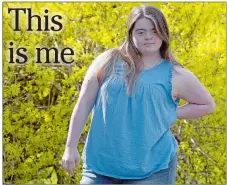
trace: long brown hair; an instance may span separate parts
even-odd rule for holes
[[[114,70],[114,66],[117,58],[121,57],[125,63],[127,70],[126,80],[127,86],[127,95],[131,95],[134,84],[141,70],[141,65],[143,65],[142,60],[142,54],[136,47],[133,41],[132,36],[132,32],[134,28],[136,21],[142,18],[146,18],[152,21],[153,24],[158,35],[163,41],[160,50],[161,57],[174,64],[183,67],[180,63],[178,63],[173,55],[170,50],[170,35],[167,23],[163,13],[157,8],[153,6],[149,5],[144,5],[133,8],[129,16],[127,24],[128,31],[127,32],[126,38],[123,43],[119,48],[115,48],[107,51],[98,57],[96,64],[102,62],[102,66],[101,64],[99,69],[98,67],[96,73],[101,84],[103,76],[102,74]]]

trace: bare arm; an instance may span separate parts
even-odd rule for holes
[[[70,123],[67,140],[66,147],[76,148],[78,144],[81,134],[85,125],[90,112],[92,109],[94,105],[99,87],[98,81],[96,76],[95,75],[91,77],[85,76],[79,96],[78,101],[74,108],[70,121]]]
[[[198,79],[193,73],[186,69],[177,67],[175,68],[176,72],[173,72],[173,87],[175,90],[176,96],[188,102],[187,104],[180,106],[177,107],[177,118],[180,119],[190,119],[202,117],[202,116],[213,113],[215,110],[215,103],[211,95],[206,88],[202,85]]]
[[[77,147],[82,131],[86,123],[89,114],[91,110],[94,105],[99,87],[98,81],[96,75],[89,75],[87,73],[83,82],[81,90],[79,96],[78,101],[75,106],[70,120],[70,124],[69,128],[67,141],[64,153],[62,159],[62,166],[73,176],[74,176],[73,167],[78,168],[80,157]]]

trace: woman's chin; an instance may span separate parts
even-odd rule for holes
[[[159,51],[158,50],[153,48],[148,48],[144,49],[142,53],[145,54],[155,53]]]

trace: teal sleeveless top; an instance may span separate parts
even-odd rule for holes
[[[139,179],[147,177],[156,172],[162,169],[168,168],[168,164],[172,158],[176,155],[178,148],[178,144],[170,129],[171,124],[177,120],[176,109],[180,99],[173,100],[171,93],[172,89],[172,74],[173,64],[166,60],[164,60],[158,65],[152,68],[141,71],[134,87],[132,96],[127,96],[126,91],[127,87],[123,77],[126,71],[125,63],[122,59],[118,59],[115,64],[115,70],[106,77],[101,86],[97,95],[95,104],[92,110],[92,116],[91,123],[85,145],[82,153],[83,169],[94,172],[98,174],[121,179]]]

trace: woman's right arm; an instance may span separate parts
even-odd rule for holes
[[[74,175],[73,170],[73,165],[76,169],[78,167],[80,159],[79,153],[77,149],[78,142],[84,127],[86,125],[87,119],[94,105],[99,88],[99,82],[97,77],[94,73],[94,75],[86,75],[81,88],[78,100],[74,108],[73,112],[71,116],[68,134],[65,151],[63,156],[62,159],[62,164],[65,169],[72,175]]]
[[[91,77],[85,77],[84,81],[83,81],[78,100],[75,106],[71,116],[70,123],[66,145],[66,147],[70,147],[73,148],[77,147],[79,140],[81,134],[86,123],[88,117],[94,105],[99,87],[98,81],[96,76],[95,75]]]

